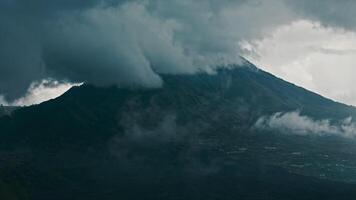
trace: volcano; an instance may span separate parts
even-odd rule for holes
[[[159,88],[138,88],[98,87],[87,84],[74,87],[58,98],[34,106],[24,107],[0,115],[0,199],[62,199],[131,199],[225,199],[270,199],[274,200],[297,199],[353,199],[356,195],[356,141],[351,137],[343,137],[336,134],[313,134],[312,129],[303,134],[294,134],[292,129],[256,129],[256,122],[264,116],[272,116],[276,113],[296,112],[320,123],[326,120],[331,124],[356,117],[356,109],[352,107],[328,99],[278,78],[246,61],[242,64],[219,68],[213,73],[199,73],[188,75],[172,75],[162,74],[163,86]]]

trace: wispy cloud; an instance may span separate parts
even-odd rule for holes
[[[353,121],[351,116],[343,120],[337,122],[333,122],[329,119],[316,120],[310,117],[305,115],[301,115],[300,111],[294,111],[292,112],[280,112],[267,116],[260,117],[255,123],[254,128],[262,130],[274,130],[279,131],[284,133],[302,135],[317,135],[321,136],[326,135],[332,135],[345,137],[350,138],[356,137],[356,125]]]

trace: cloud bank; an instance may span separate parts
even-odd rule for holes
[[[356,3],[348,0],[337,1],[329,0],[302,1],[286,0],[211,0],[194,1],[190,0],[84,0],[34,0],[30,2],[25,0],[1,0],[0,7],[0,93],[6,101],[13,101],[25,95],[30,85],[50,77],[58,81],[79,82],[87,82],[101,86],[114,84],[123,87],[160,87],[162,83],[159,73],[194,73],[198,71],[212,71],[214,66],[239,62],[246,49],[240,47],[244,42],[267,37],[280,27],[301,20],[320,23],[320,27],[340,28],[355,32],[354,10]],[[334,49],[321,49],[317,46],[320,52],[335,53]],[[299,38],[290,38],[289,41],[294,39],[298,42]],[[344,54],[344,50],[336,52]]]
[[[239,43],[242,39],[255,38],[281,24],[288,23],[291,19],[285,5],[280,0],[272,1],[239,0],[235,1],[225,0],[220,1],[212,0],[197,1],[183,0],[136,0],[132,1],[116,0],[105,0],[71,1],[55,0],[51,1],[35,0],[30,2],[23,0],[6,0],[0,2],[0,80],[0,92],[7,101],[13,101],[26,93],[28,87],[34,82],[39,82],[50,77],[60,81],[65,80],[72,82],[87,82],[98,85],[105,85],[159,87],[162,83],[158,73],[193,73],[197,71],[211,71],[211,66],[240,62],[240,47]],[[278,10],[279,16],[272,17]]]
[[[301,115],[299,111],[295,111],[291,112],[280,112],[273,114],[270,116],[265,116],[258,119],[253,127],[262,130],[275,130],[280,131],[284,133],[290,134],[305,135],[316,135],[320,136],[327,135],[332,135],[339,136],[347,138],[356,138],[356,125],[353,121],[351,117],[349,117],[341,121],[333,123],[328,119],[318,120],[314,120],[313,118],[303,115]]]

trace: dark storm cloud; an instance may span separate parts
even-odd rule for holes
[[[0,3],[0,53],[0,94],[5,94],[8,99],[12,99],[23,95],[32,82],[44,78],[49,75],[46,72],[46,64],[43,59],[42,55],[43,51],[43,36],[45,36],[47,31],[44,26],[45,23],[51,23],[59,13],[63,12],[87,9],[100,3],[103,1],[93,0],[84,1],[74,0],[55,0],[51,1],[39,0],[30,1],[24,0],[2,0]]]
[[[10,100],[17,98],[25,93],[32,82],[50,78],[75,82],[88,82],[99,85],[115,84],[121,86],[136,86],[159,87],[162,81],[157,73],[193,73],[199,70],[206,70],[211,71],[211,66],[239,62],[240,44],[241,40],[257,37],[276,26],[286,23],[293,19],[281,0],[272,1],[250,0],[205,0],[201,1],[181,0],[136,0],[132,1],[116,0],[54,0],[50,1],[44,0],[1,0],[0,8],[0,93]],[[273,15],[278,12],[278,16]]]

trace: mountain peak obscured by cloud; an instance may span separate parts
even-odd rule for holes
[[[66,1],[49,1],[37,0],[29,2],[22,0],[7,0],[0,3],[0,63],[0,94],[10,101],[22,96],[33,82],[40,81],[49,77],[60,80],[68,80],[72,82],[87,82],[99,85],[137,86],[154,87],[159,87],[162,81],[157,73],[193,73],[197,71],[208,70],[212,66],[239,62],[240,47],[239,42],[242,38],[259,36],[263,30],[268,29],[275,25],[288,21],[279,17],[269,18],[275,10],[284,6],[279,1],[259,2],[241,0],[237,1],[225,0],[221,1],[209,0],[199,2],[184,0],[165,1],[161,0],[132,1],[112,0]]]
[[[302,20],[319,23],[323,26],[354,31],[356,26],[353,20],[353,9],[356,5],[353,1],[302,1],[278,0],[205,0],[201,1],[183,0],[90,0],[86,1],[72,0],[55,0],[51,1],[39,0],[30,1],[22,0],[2,0],[0,5],[0,93],[8,102],[19,98],[25,94],[30,85],[50,77],[58,81],[68,80],[70,82],[86,82],[98,85],[116,85],[120,87],[132,86],[139,87],[160,87],[162,83],[159,73],[178,74],[212,70],[211,66],[232,64],[240,61],[240,55],[244,53],[241,43],[268,37],[278,28]],[[335,52],[331,49],[323,49],[330,53]],[[298,42],[290,43],[298,46]],[[297,41],[299,38],[290,38]],[[323,50],[317,46],[315,49]]]

